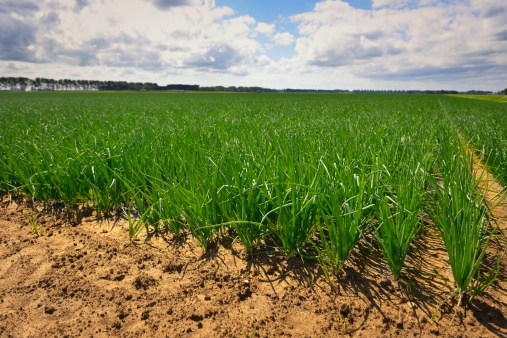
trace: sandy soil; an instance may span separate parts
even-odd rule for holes
[[[363,244],[357,250],[341,276],[331,287],[314,263],[264,253],[248,259],[239,244],[224,240],[204,254],[192,240],[152,234],[143,237],[133,245],[124,247],[128,240],[127,223],[121,218],[97,219],[90,210],[81,210],[76,220],[19,200],[15,201],[3,194],[0,203],[0,337],[99,336],[248,337],[261,336],[323,337],[344,335],[373,337],[380,336],[425,336],[484,337],[507,336],[507,285],[504,259],[500,282],[496,282],[485,293],[459,309],[452,324],[453,302],[445,303],[433,322],[431,318],[437,306],[452,292],[452,276],[441,241],[430,230],[419,236],[408,261],[415,269],[405,276],[410,293],[404,283],[393,283],[378,251]],[[26,213],[34,209],[40,236],[33,235]],[[505,219],[498,222],[505,226]]]

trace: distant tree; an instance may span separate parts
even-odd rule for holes
[[[0,77],[0,90],[8,90],[10,89],[9,85],[9,81],[7,77]]]
[[[20,91],[26,91],[26,88],[31,84],[31,80],[29,78],[19,77],[17,79],[17,85]]]

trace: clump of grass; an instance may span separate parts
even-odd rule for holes
[[[276,200],[278,206],[271,210],[276,213],[276,223],[271,223],[270,228],[270,232],[274,233],[281,243],[283,251],[287,257],[291,257],[297,254],[304,254],[304,250],[314,230],[317,219],[317,210],[316,197],[308,187],[299,185],[292,185],[283,193],[278,191]]]
[[[264,217],[269,211],[270,206],[268,202],[269,198],[265,197],[267,186],[259,186],[255,179],[248,183],[238,180],[237,185],[235,187],[237,195],[232,199],[234,203],[233,208],[233,217],[236,221],[230,222],[229,225],[233,228],[248,254],[252,255],[255,247],[259,244],[259,242],[268,232],[268,227],[263,222]]]
[[[284,150],[280,150],[280,155],[275,164],[275,181],[270,192],[272,197],[270,201],[273,207],[262,219],[267,223],[269,230],[281,244],[281,248],[287,257],[291,257],[295,255],[305,255],[305,250],[314,231],[317,220],[317,188],[320,165],[316,168],[306,163],[303,154],[304,148],[291,137],[287,142],[293,145]],[[269,216],[273,214],[273,218]]]
[[[319,199],[319,210],[321,221],[318,226],[320,244],[320,248],[318,248],[320,264],[328,281],[331,281],[331,275],[336,275],[342,269],[345,262],[358,241],[367,223],[366,215],[366,210],[374,206],[368,203],[369,194],[367,188],[368,180],[363,176],[350,173],[347,175],[343,175],[343,181],[337,186],[329,188],[328,192]]]
[[[26,217],[27,216],[29,222],[32,229],[31,233],[33,234],[31,235],[42,236],[43,234],[43,229],[38,227],[37,222],[35,218],[34,213],[31,211],[30,211],[26,213]]]
[[[398,280],[401,271],[410,246],[415,236],[419,230],[419,215],[421,211],[425,185],[425,176],[418,163],[415,169],[410,170],[409,168],[402,170],[398,176],[398,182],[388,186],[388,190],[384,194],[379,200],[376,207],[376,214],[378,218],[379,224],[375,229],[376,236],[380,247],[393,275],[394,280]]]

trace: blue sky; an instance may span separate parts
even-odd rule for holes
[[[497,91],[507,87],[507,5],[505,0],[269,0],[62,0],[56,1],[0,0],[0,76],[12,76],[156,82],[160,84],[179,83],[210,85],[262,86],[272,88],[373,89],[451,89],[464,90],[477,89]]]
[[[234,9],[240,14],[253,16],[256,19],[260,21],[271,22],[279,22],[281,17],[284,18],[288,18],[293,15],[305,12],[311,11],[315,5],[317,1],[295,0],[217,0],[216,4],[220,6],[228,6]],[[368,9],[372,8],[372,0],[348,0],[347,3],[356,8]]]
[[[215,3],[219,6],[228,6],[234,9],[239,15],[248,15],[253,16],[256,20],[270,23],[281,22],[281,19],[287,19],[292,15],[312,10],[316,1],[297,0],[238,0],[219,0]]]

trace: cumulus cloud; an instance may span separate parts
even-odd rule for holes
[[[385,7],[389,7],[398,8],[403,7],[411,3],[413,1],[411,0],[372,0],[372,7],[374,8]]]
[[[24,16],[32,15],[40,9],[38,4],[34,1],[24,0],[3,0],[0,3],[0,13],[4,13],[8,14],[11,13],[15,13],[19,15]]]
[[[58,14],[54,12],[50,12],[47,14],[42,16],[40,20],[40,22],[41,24],[46,26],[47,27],[54,27],[54,26],[59,24],[60,22],[60,18]]]
[[[17,61],[41,63],[54,63],[76,67],[107,67],[144,70],[159,73],[163,71],[181,72],[181,69],[205,71],[243,75],[247,73],[246,66],[252,63],[255,53],[262,50],[261,44],[255,40],[256,33],[271,35],[275,25],[260,23],[250,16],[236,16],[231,8],[216,5],[214,0],[132,0],[127,3],[121,0],[96,1],[84,0],[67,0],[60,3],[6,0],[0,3],[0,61]],[[153,12],[153,5],[162,11]]]
[[[287,32],[283,32],[285,33],[277,33],[277,34],[273,36],[273,40],[277,45],[284,46],[288,46],[292,45],[295,41],[296,40],[294,36],[291,34]]]
[[[260,56],[255,58],[253,62],[253,65],[257,67],[263,67],[272,64],[272,60],[266,55],[262,55]]]
[[[86,44],[87,45],[92,49],[97,50],[102,50],[107,48],[111,46],[111,42],[116,40],[117,41],[120,39],[124,39],[124,41],[129,41],[129,37],[125,39],[122,35],[121,37],[117,37],[109,39],[107,39],[103,37],[96,37],[89,40]]]
[[[31,48],[36,41],[36,28],[33,26],[11,17],[0,12],[0,60],[19,61],[34,61],[34,56],[33,51]]]
[[[275,25],[273,24],[268,24],[264,22],[259,22],[255,28],[255,32],[257,32],[266,35],[271,35],[275,30]]]
[[[153,0],[153,4],[158,8],[162,10],[164,10],[175,7],[186,6],[190,6],[194,4],[194,0]]]
[[[222,70],[225,70],[241,62],[242,58],[241,52],[233,47],[227,44],[219,45],[213,44],[215,45],[210,46],[208,50],[201,54],[194,54],[190,59],[186,61],[186,65],[192,67],[206,68],[210,68]]]
[[[488,18],[504,14],[507,12],[507,7],[493,6],[489,8],[488,8],[483,12],[483,16],[484,18]]]
[[[72,50],[67,50],[65,49],[58,52],[58,59],[68,64],[74,64],[82,67],[85,66],[90,66],[97,65],[99,60],[98,60],[97,56],[93,51],[84,49]]]
[[[507,41],[507,30],[500,32],[495,35],[496,39],[500,41]]]
[[[8,69],[12,71],[18,71],[19,69],[15,64],[11,63],[10,62],[7,66]]]
[[[160,72],[164,70],[164,63],[159,52],[154,51],[152,52],[143,52],[138,49],[128,50],[124,49],[118,50],[111,50],[103,56],[102,63],[109,67],[128,69],[140,69],[153,72]]]
[[[437,79],[447,79],[450,77],[461,79],[465,79],[478,73],[486,73],[496,68],[496,65],[492,64],[481,64],[473,66],[458,66],[445,67],[425,66],[401,69],[397,71],[389,72],[380,72],[374,68],[368,73],[368,77],[376,79],[391,80],[409,80],[415,78],[421,80],[428,78]]]
[[[90,5],[90,4],[89,0],[76,0],[76,3],[74,9],[77,12],[79,12],[84,8]]]
[[[376,78],[422,78],[426,76],[466,74],[477,74],[505,65],[507,61],[501,60],[500,55],[505,51],[505,47],[497,42],[507,40],[507,13],[497,9],[507,7],[501,0],[472,0],[455,4],[441,3],[437,6],[429,6],[429,1],[373,0],[374,10],[357,9],[340,0],[329,0],[318,3],[312,11],[291,17],[293,22],[297,23],[300,35],[296,42],[297,60],[309,66],[326,67],[345,67],[356,76]]]
[[[293,17],[294,21],[299,23],[299,30],[302,36],[297,40],[296,49],[303,60],[309,64],[333,67],[347,65],[355,63],[359,60],[369,60],[389,54],[395,54],[407,46],[401,37],[407,28],[405,22],[397,27],[386,27],[387,20],[384,18],[373,20],[370,12],[353,8],[346,3],[339,1],[329,1],[318,4],[313,12],[303,14]]]

